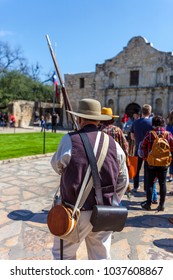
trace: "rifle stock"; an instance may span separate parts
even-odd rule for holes
[[[58,64],[53,50],[51,44],[50,40],[48,35],[46,35],[46,37],[48,45],[50,52],[55,68],[56,71],[60,82],[60,84],[62,88],[63,97],[65,102],[64,101],[66,109],[66,110],[73,111],[70,101],[68,97],[68,96],[63,80],[61,74],[59,70]],[[71,119],[75,129],[77,130],[78,128],[78,126],[74,115],[70,114]]]

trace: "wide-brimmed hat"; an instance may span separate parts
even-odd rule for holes
[[[109,120],[113,117],[106,114],[102,114],[101,111],[101,106],[100,102],[94,99],[85,98],[85,99],[80,100],[77,112],[73,112],[73,111],[66,110],[67,112],[76,116],[81,117],[86,119],[97,120],[103,121],[105,120]]]
[[[103,107],[101,111],[101,113],[107,115],[111,116],[111,118],[116,118],[120,117],[117,115],[113,115],[112,108]]]

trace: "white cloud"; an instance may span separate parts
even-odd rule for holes
[[[14,34],[11,32],[12,31],[0,30],[0,37],[5,37],[6,36]]]

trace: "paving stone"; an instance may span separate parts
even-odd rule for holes
[[[22,229],[22,222],[17,221],[12,223],[11,223],[8,225],[5,224],[3,227],[1,224],[0,231],[0,242],[5,240],[14,236],[16,236],[16,234],[20,234]]]
[[[61,178],[54,172],[50,165],[51,155],[24,158],[6,162],[0,162],[0,234],[0,259],[32,260],[47,259],[52,259],[52,255],[51,250],[53,242],[53,238],[48,229],[46,223],[47,214],[52,204],[54,194]],[[111,254],[113,260],[139,260],[143,259],[148,260],[169,260],[173,259],[173,224],[169,223],[168,217],[173,215],[173,196],[168,195],[172,188],[172,184],[167,183],[167,194],[165,207],[165,211],[157,213],[155,209],[158,205],[152,205],[152,211],[145,211],[140,207],[140,203],[146,199],[142,188],[143,182],[141,177],[141,188],[139,192],[131,196],[130,200],[124,195],[122,203],[129,209],[128,218],[124,230],[119,233],[113,233],[112,239]],[[78,259],[87,259],[87,255],[85,243],[83,241],[77,253]]]
[[[16,246],[18,242],[19,236],[15,236],[11,238],[6,240],[4,245],[10,248]]]

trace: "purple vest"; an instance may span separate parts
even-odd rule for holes
[[[88,161],[82,141],[78,132],[77,132],[69,133],[72,143],[72,154],[70,162],[67,167],[63,171],[61,178],[61,194],[64,201],[74,205],[78,196],[86,171],[88,167]],[[101,185],[102,189],[103,199],[105,205],[111,205],[111,200],[116,187],[117,178],[119,173],[119,165],[117,159],[117,152],[115,143],[113,138],[110,135],[108,151],[104,162],[100,172]],[[94,147],[95,142],[98,130],[94,125],[86,125],[83,130],[78,131],[85,131],[89,138],[92,147]],[[86,210],[91,210],[94,204],[96,204],[94,187],[90,193],[85,203],[83,208]],[[103,136],[104,132],[102,132],[96,158],[97,160],[99,156],[101,151],[103,140]]]

